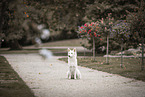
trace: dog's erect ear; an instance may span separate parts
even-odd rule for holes
[[[68,53],[70,51],[69,47],[68,49]]]
[[[72,49],[75,51],[73,52],[76,52],[76,48]]]

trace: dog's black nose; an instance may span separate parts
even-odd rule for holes
[[[71,55],[67,56],[70,57],[70,56]]]

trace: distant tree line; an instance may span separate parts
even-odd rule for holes
[[[34,44],[34,37],[39,36],[38,34],[39,30],[37,26],[44,23],[45,27],[49,29],[51,33],[51,37],[46,41],[52,41],[56,40],[65,39],[78,38],[77,34],[78,26],[82,25],[87,22],[93,21],[97,21],[99,19],[107,17],[108,13],[112,13],[112,15],[116,20],[119,19],[126,19],[126,16],[131,13],[137,13],[137,8],[139,7],[138,2],[141,2],[141,0],[1,0],[0,5],[0,21],[2,25],[0,25],[0,42],[2,39],[6,40],[2,44],[2,46],[8,46],[12,49],[22,49],[22,45]],[[130,39],[130,44],[126,44],[126,48],[128,45],[132,45],[136,46],[141,41],[137,39],[137,37],[132,36]],[[112,39],[111,42],[112,48],[110,45],[110,48],[114,49],[119,48],[119,44],[117,43]],[[99,45],[103,45],[106,44],[105,38],[104,41],[99,42]],[[96,46],[100,47],[97,44],[97,42]],[[92,43],[91,40],[90,43]],[[42,40],[45,41],[47,40]],[[116,44],[115,46],[113,45]]]

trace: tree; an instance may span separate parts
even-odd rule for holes
[[[105,22],[104,23],[104,25],[102,25],[102,30],[104,31],[102,31],[105,35],[107,38],[107,52],[106,50],[107,55],[106,59],[106,63],[109,64],[108,56],[109,50],[108,51],[109,45],[109,38],[111,30],[111,27],[112,25],[115,21],[115,20],[120,19],[125,19],[127,14],[129,14],[125,11],[127,10],[132,12],[133,11],[132,8],[136,7],[136,5],[135,0],[131,1],[133,0],[127,0],[129,1],[125,0],[95,0],[95,2],[94,3],[87,6],[86,15],[84,19],[86,22],[91,20],[96,21],[99,19],[105,19],[101,21]],[[113,13],[110,15],[115,18],[114,19],[113,21],[112,19],[112,24],[109,24],[109,22],[107,22],[111,20],[106,20],[109,18],[107,18],[109,13]]]
[[[100,25],[101,27],[102,35],[106,37],[107,37],[107,48],[106,55],[107,55],[106,59],[106,63],[109,64],[108,56],[109,50],[109,37],[111,36],[112,28],[112,27],[114,23],[114,18],[111,17],[111,13],[110,13],[107,15],[109,16],[104,19],[102,18]]]
[[[7,12],[8,8],[7,7],[9,4],[10,0],[9,1],[7,0],[2,0],[0,3],[0,24],[1,22],[0,29],[0,42],[1,42],[1,41],[5,36],[5,34],[3,34],[7,31],[5,30],[9,27],[7,27],[8,23],[7,22],[9,18],[8,17],[8,13]],[[0,43],[0,44],[1,44],[1,43]]]
[[[2,34],[4,39],[9,42],[11,49],[22,49],[18,42],[18,39],[21,39],[23,35],[24,32],[21,26],[21,25],[23,21],[22,12],[23,12],[22,9],[23,11],[23,6],[21,1],[14,0],[14,1],[7,0],[3,0],[2,4],[1,15],[2,13],[1,18],[2,16],[1,21],[2,23],[1,30],[0,34]],[[17,4],[18,4],[17,6],[15,2],[17,2]],[[5,5],[6,7],[3,6]]]
[[[120,65],[122,69],[123,67],[123,57],[122,59],[123,55],[122,57],[123,45],[126,41],[127,43],[128,38],[129,40],[130,34],[130,25],[125,21],[127,20],[119,20],[115,23],[117,24],[112,27],[114,28],[112,28],[114,33],[112,33],[113,36],[115,40],[119,42],[121,45],[121,64]]]
[[[137,40],[140,40],[142,45],[142,58],[141,71],[145,70],[144,69],[144,38],[145,24],[145,17],[144,19],[145,15],[145,2],[143,0],[139,1],[141,2],[137,1],[138,6],[135,8],[133,9],[137,12],[133,12],[133,13],[127,11],[129,14],[127,18],[128,22],[131,23],[131,31],[132,35],[136,36],[137,38],[138,36]]]
[[[105,18],[108,16],[108,13],[112,13],[112,17],[114,17],[116,19],[125,19],[127,14],[129,14],[126,11],[126,10],[131,12],[135,11],[132,9],[134,8],[138,5],[136,5],[136,0],[95,0],[95,2],[94,3],[87,6],[86,11],[86,16],[85,14],[86,19],[85,17],[86,22],[90,20],[92,20],[97,21],[98,19]]]
[[[68,33],[69,32],[73,35],[71,36],[76,36],[77,35],[76,30],[77,30],[77,26],[82,24],[83,22],[82,18],[85,16],[85,9],[87,4],[91,4],[92,0],[91,2],[88,2],[88,0],[83,1],[81,0],[73,0],[69,1],[63,0],[30,0],[22,0],[24,1],[18,0],[12,0],[14,1],[8,0],[2,0],[4,1],[8,1],[11,3],[8,3],[6,8],[5,9],[2,13],[7,13],[7,21],[6,19],[4,20],[7,25],[6,27],[6,31],[3,30],[0,34],[6,40],[11,44],[16,42],[17,43],[19,44],[19,40],[23,39],[24,40],[29,41],[33,40],[36,35],[38,31],[37,26],[41,24],[45,24],[46,28],[49,28],[52,37],[54,36],[58,36],[62,35],[64,30],[67,31],[66,38],[68,38],[70,37]],[[21,47],[17,45],[19,47],[10,47],[12,48],[21,49]],[[4,6],[6,2],[3,2],[3,4]],[[14,41],[15,39],[15,42],[11,42]]]
[[[29,2],[26,0],[12,0],[14,1],[7,0],[3,0],[2,4],[1,12],[2,16],[1,21],[3,25],[1,26],[1,30],[0,35],[2,35],[5,40],[10,44],[10,49],[22,49],[22,47],[19,43],[19,40],[24,39],[22,38],[26,37],[26,41],[28,40],[32,40],[37,36],[39,31],[38,32],[37,25],[42,22],[42,17],[40,17],[43,11],[41,11],[37,8],[35,8],[37,3],[38,2]],[[6,8],[3,6],[6,5]],[[3,7],[4,9],[3,11],[2,9]]]
[[[83,38],[91,38],[93,41],[93,57],[95,61],[95,39],[96,37],[100,37],[100,33],[101,35],[99,28],[100,30],[99,23],[100,22],[92,22],[90,23],[86,23],[80,27],[79,27],[78,31],[79,35]]]
[[[85,14],[86,0],[82,1],[83,0],[73,0],[69,1],[64,0],[60,1],[56,1],[59,2],[55,5],[55,9],[53,15],[54,21],[52,21],[56,23],[54,24],[53,24],[56,30],[54,30],[60,32],[60,35],[64,33],[61,31],[65,30],[68,31],[65,33],[75,30],[75,31],[77,30],[77,26],[80,25],[82,25],[83,21],[82,19],[85,15],[83,14]],[[74,31],[73,33],[75,33]],[[68,34],[67,35],[68,37]]]

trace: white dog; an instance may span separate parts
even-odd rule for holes
[[[76,48],[75,48],[72,50],[71,51],[68,47],[68,59],[69,71],[67,73],[68,79],[81,79],[81,74],[79,70],[78,71],[77,59],[77,55]]]

